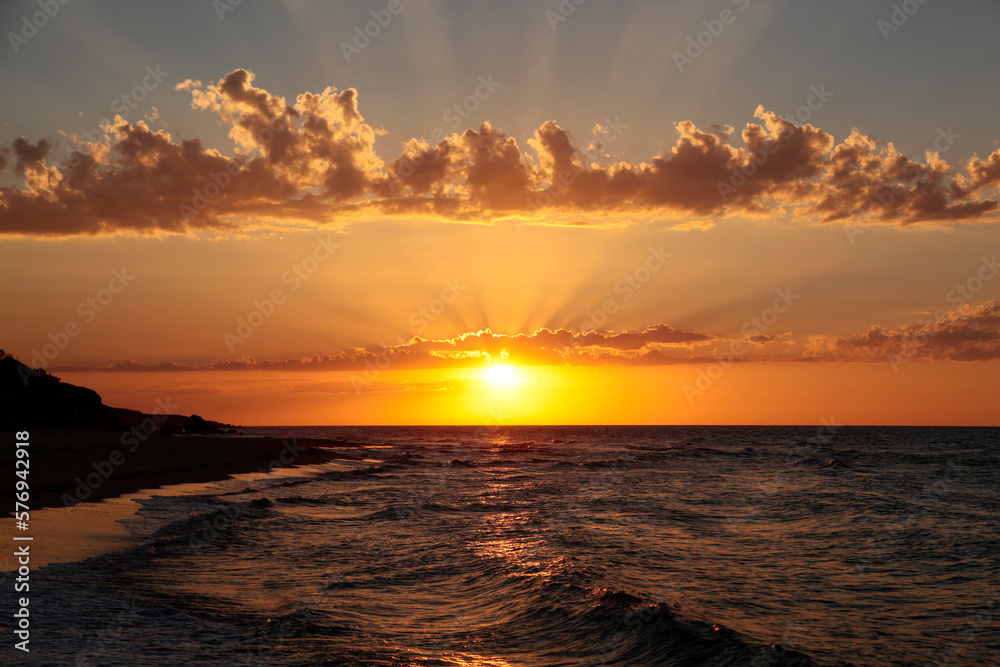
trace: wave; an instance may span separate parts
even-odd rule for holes
[[[835,457],[829,458],[808,457],[795,461],[792,465],[799,466],[803,466],[819,468],[849,468],[853,467],[840,459]]]
[[[56,566],[39,585],[60,583],[60,602],[75,604],[81,618],[103,618],[123,594],[138,602],[140,619],[128,631],[132,652],[93,664],[126,665],[141,662],[144,636],[163,649],[146,664],[178,664],[190,654],[196,664],[236,664],[248,657],[252,640],[268,647],[260,664],[348,664],[362,666],[485,665],[647,667],[701,665],[712,667],[813,666],[816,660],[852,659],[859,664],[924,664],[927,641],[948,636],[921,619],[948,617],[952,599],[973,600],[979,575],[995,565],[995,543],[981,533],[995,501],[996,438],[941,451],[921,433],[902,433],[898,447],[841,436],[837,446],[810,444],[812,431],[724,431],[705,440],[666,428],[659,440],[633,428],[568,446],[569,431],[523,431],[505,451],[482,437],[467,448],[451,443],[422,447],[407,432],[373,456],[383,463],[302,476],[224,482],[217,495],[157,497],[145,501],[133,533],[148,536],[140,547],[101,563],[78,563],[74,581],[90,587],[83,595]],[[860,558],[901,597],[909,579],[893,580],[892,567],[924,575],[932,592],[924,606],[886,610],[877,644],[856,629],[865,626],[864,595],[836,578]],[[835,545],[829,568],[811,561],[817,575],[831,574],[831,589],[844,606],[830,610],[798,572],[796,561],[772,561],[782,583],[754,598],[745,560],[770,562],[760,535],[776,530],[789,542],[788,553],[815,553]],[[813,656],[767,641],[781,635],[785,617],[806,618],[821,630],[789,641]],[[52,653],[52,664],[71,664],[80,632],[64,612],[63,653]],[[887,540],[870,547],[863,540],[884,531],[886,518],[911,516],[920,502],[928,507],[911,527],[893,519]],[[662,583],[665,570],[676,573],[688,597],[675,598]],[[930,502],[948,515],[938,526]],[[908,636],[908,627],[919,628],[922,638]]]
[[[625,445],[625,449],[630,450],[649,452],[664,452],[673,451],[673,445],[661,446],[652,446],[630,445]]]
[[[194,552],[210,545],[242,540],[243,537],[236,528],[239,523],[247,520],[258,521],[274,507],[274,503],[268,498],[260,497],[245,502],[225,503],[214,509],[192,512],[157,529],[140,544],[119,554],[108,554],[107,558],[124,557],[145,557],[162,555],[170,551],[172,547],[183,545]],[[203,496],[194,498],[204,501],[212,501],[217,497]],[[175,499],[167,497],[161,500],[169,502]],[[213,504],[220,504],[217,500]]]
[[[382,460],[386,464],[405,465],[417,465],[420,463],[414,459],[422,458],[420,454],[416,454],[409,452],[403,452],[403,453],[392,455]]]
[[[599,589],[594,592],[598,603],[582,615],[585,625],[608,627],[610,636],[607,646],[596,655],[608,665],[775,665],[804,667],[816,665],[808,656],[779,645],[762,645],[750,638],[720,624],[680,617],[667,603],[644,600],[620,590]]]

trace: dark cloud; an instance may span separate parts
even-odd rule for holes
[[[33,145],[27,140],[22,137],[11,143],[11,149],[15,156],[15,174],[24,175],[33,171],[40,169],[46,157],[51,149],[51,145],[48,140],[42,139]]]

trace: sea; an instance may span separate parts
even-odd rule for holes
[[[0,663],[73,666],[225,665],[505,667],[634,666],[925,666],[1000,665],[1000,429],[848,427],[827,424],[814,427],[297,427],[247,429],[240,437],[278,436],[295,443],[314,438],[346,459],[331,464],[221,482],[196,495],[156,495],[136,503],[136,514],[125,522],[139,546],[80,562],[52,564],[33,573],[31,654],[10,651],[13,595],[2,595]]]

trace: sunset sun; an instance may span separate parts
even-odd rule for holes
[[[491,388],[497,390],[508,390],[525,381],[523,374],[519,369],[507,363],[500,362],[488,365],[484,370],[482,377],[485,383]]]

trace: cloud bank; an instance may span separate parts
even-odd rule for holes
[[[461,334],[453,338],[431,339],[415,336],[401,336],[403,342],[343,350],[336,353],[281,360],[257,360],[253,356],[194,365],[125,361],[101,367],[64,366],[51,369],[57,372],[162,372],[252,370],[316,371],[344,371],[469,368],[505,359],[520,365],[569,366],[655,366],[749,362],[884,362],[895,366],[912,361],[982,362],[1000,359],[1000,301],[990,301],[978,306],[966,305],[951,311],[941,311],[926,321],[890,329],[873,324],[867,331],[847,336],[795,336],[792,331],[732,338],[676,329],[660,322],[640,331],[603,331],[575,332],[564,329],[540,329],[528,334],[507,335],[485,330]]]
[[[131,124],[119,116],[100,136],[80,140],[64,161],[50,165],[55,146],[48,140],[19,138],[0,148],[0,169],[24,180],[21,186],[0,188],[0,234],[55,236],[123,232],[189,232],[201,229],[239,230],[281,219],[325,223],[363,215],[421,214],[448,220],[490,220],[509,215],[540,223],[562,214],[582,216],[661,214],[680,218],[732,215],[763,215],[787,211],[812,222],[857,221],[905,225],[920,222],[975,221],[998,209],[994,194],[1000,182],[1000,151],[953,167],[932,152],[922,164],[856,130],[840,143],[819,127],[797,125],[760,107],[735,141],[733,128],[700,129],[687,120],[676,124],[677,140],[671,148],[643,163],[595,161],[554,120],[544,123],[524,147],[489,123],[445,138],[434,146],[416,137],[403,143],[399,155],[386,159],[375,152],[376,131],[360,114],[356,89],[301,93],[291,102],[254,85],[254,74],[239,68],[213,84],[187,80],[175,88],[190,95],[192,107],[215,115],[233,142],[233,156],[205,147],[199,139],[177,139],[141,120]]]
[[[974,362],[1000,359],[1000,301],[992,301],[976,306],[964,306],[919,323],[891,329],[874,326],[864,333],[842,337],[811,337],[807,344],[807,354],[810,358],[855,361],[888,361],[895,366],[912,360]]]

